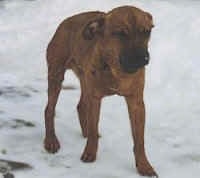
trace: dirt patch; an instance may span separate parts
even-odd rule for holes
[[[0,128],[9,128],[16,129],[24,127],[35,127],[35,124],[33,122],[22,120],[24,119],[12,119],[14,120],[5,121],[5,120],[0,122]]]
[[[6,87],[0,88],[0,96],[8,98],[12,98],[17,96],[24,97],[24,98],[31,97],[31,94],[29,92],[22,88],[18,88],[13,86],[8,86],[10,87]]]

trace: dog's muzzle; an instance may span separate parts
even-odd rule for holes
[[[128,51],[129,52],[124,52],[120,57],[119,59],[120,65],[123,71],[127,73],[132,73],[136,72],[139,68],[143,67],[149,63],[150,56],[148,50],[146,49],[140,48],[138,48],[132,52]]]

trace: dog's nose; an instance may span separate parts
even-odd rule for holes
[[[136,57],[134,58],[145,62],[149,62],[150,55],[149,54],[148,50],[144,48],[136,48],[136,49],[133,55]]]
[[[137,48],[133,51],[128,50],[127,52],[122,53],[122,56],[121,54],[119,60],[122,70],[125,72],[129,73],[133,73],[137,71],[140,68],[148,64],[149,62],[150,56],[148,50],[143,48]]]

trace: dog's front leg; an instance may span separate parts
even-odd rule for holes
[[[87,132],[88,134],[87,143],[85,147],[84,151],[81,157],[81,160],[84,162],[92,162],[96,160],[96,156],[98,145],[98,137],[99,139],[98,132],[98,125],[100,112],[101,98],[92,96],[88,96],[88,108],[90,111],[88,115],[87,126]]]
[[[130,120],[133,138],[134,140],[134,149],[136,164],[137,169],[140,174],[144,176],[157,176],[156,172],[154,170],[148,160],[145,153],[144,141],[144,137],[145,117],[145,108],[143,100],[142,91],[138,91],[140,92],[136,92],[136,94],[132,96],[127,96],[126,98],[126,102],[127,102]]]

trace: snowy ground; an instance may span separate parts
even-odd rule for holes
[[[90,164],[84,164],[79,159],[86,140],[81,137],[76,108],[80,93],[79,84],[74,75],[68,71],[66,75],[65,85],[77,86],[77,90],[66,90],[62,91],[57,108],[56,122],[57,134],[60,139],[62,148],[58,154],[52,155],[45,152],[43,148],[44,129],[43,112],[47,100],[46,93],[47,84],[46,76],[45,49],[58,24],[66,17],[79,12],[91,10],[109,10],[116,6],[128,4],[137,6],[152,13],[154,17],[155,25],[150,43],[151,57],[151,63],[147,68],[145,95],[147,117],[146,128],[146,150],[151,161],[161,178],[198,178],[200,173],[200,122],[199,118],[200,112],[200,97],[198,93],[200,89],[199,54],[200,24],[200,2],[187,0],[166,1],[156,0],[152,1],[138,0],[133,1],[129,0],[90,1],[64,0],[46,0],[38,1],[9,0],[0,2],[0,130],[0,158],[24,161],[30,163],[34,168],[33,170],[16,172],[16,177],[46,178],[77,178],[81,177],[92,178],[140,178],[135,169],[132,148],[132,144],[127,111],[123,98],[116,96],[106,98],[103,102],[100,127],[101,136],[97,162]],[[26,127],[22,125],[14,128],[16,118],[33,122],[36,127]]]

